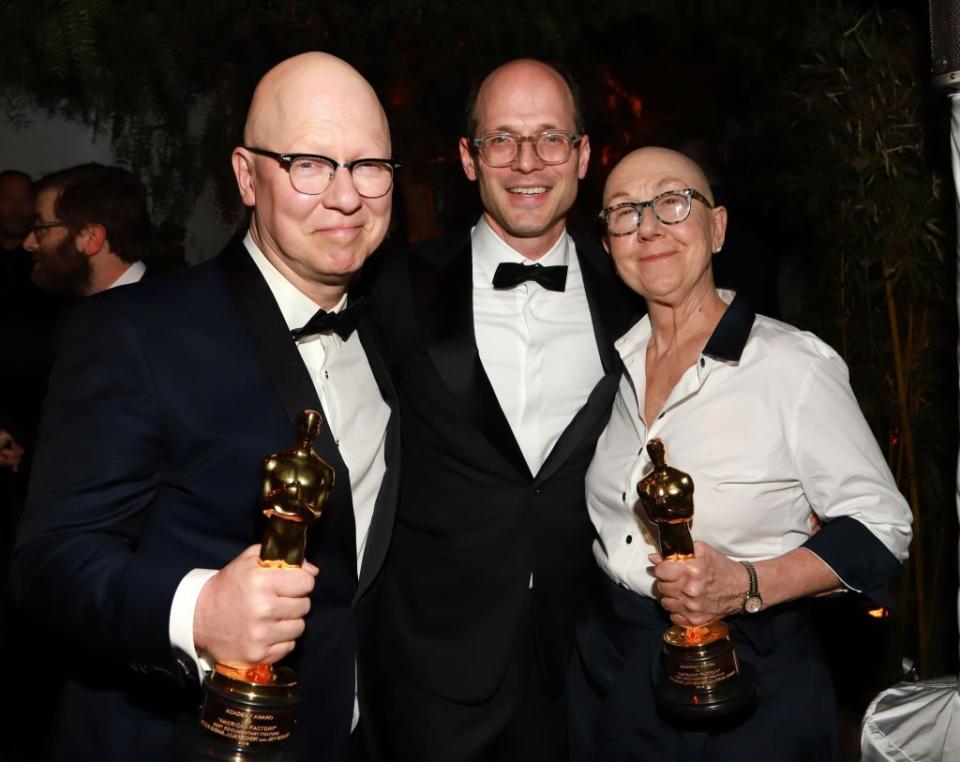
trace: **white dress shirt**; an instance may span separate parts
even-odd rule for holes
[[[116,280],[107,287],[108,290],[114,288],[139,282],[146,272],[146,265],[141,261],[136,261],[129,266]]]
[[[531,281],[509,289],[494,289],[492,283],[498,263],[507,262],[529,265],[533,263],[508,245],[481,219],[472,231],[473,275],[473,314],[477,348],[485,371],[532,474],[536,475],[562,433],[586,402],[592,390],[603,375],[603,371],[574,242],[566,231],[546,255],[535,261],[544,266],[566,265],[568,269],[565,290],[561,292],[550,291]]]
[[[835,351],[812,334],[758,314],[740,353],[705,351],[725,344],[723,318],[697,362],[682,375],[654,422],[644,420],[646,349],[652,333],[647,315],[615,344],[625,366],[609,424],[600,438],[586,481],[588,511],[601,539],[593,545],[598,563],[611,579],[642,595],[653,596],[648,554],[656,552],[649,529],[632,512],[638,500],[637,484],[653,467],[644,445],[655,436],[664,442],[667,464],[691,475],[695,487],[692,535],[733,559],[755,561],[776,557],[802,545],[811,534],[810,514],[828,520],[846,515],[861,522],[899,560],[906,559],[912,515],[892,476],[849,386],[847,367]],[[722,291],[719,296],[729,303],[734,294]]]
[[[345,342],[335,333],[313,335],[300,340],[297,345],[321,401],[325,426],[329,427],[349,472],[356,529],[357,570],[360,570],[375,503],[385,471],[384,447],[390,408],[383,399],[356,331]],[[216,570],[195,569],[186,575],[178,587],[171,607],[170,624],[170,643],[194,659],[201,674],[212,666],[197,654],[193,641],[193,617],[200,590]],[[289,282],[270,263],[258,248],[248,232],[243,243],[263,276],[289,328],[301,328],[316,312],[319,306]],[[353,727],[358,721],[358,706],[355,697]],[[346,304],[346,294],[333,311],[340,311]]]

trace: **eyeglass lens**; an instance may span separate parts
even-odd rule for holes
[[[572,148],[572,140],[568,134],[547,132],[539,135],[522,137],[508,133],[501,133],[485,136],[481,139],[480,152],[488,163],[495,166],[504,166],[513,162],[519,153],[521,142],[531,142],[539,159],[548,164],[557,164],[565,162],[569,158]]]
[[[643,203],[626,205],[612,210],[607,217],[607,228],[609,233],[616,235],[623,235],[635,232],[639,226],[643,209],[649,205],[657,219],[666,224],[674,224],[684,221],[689,214],[691,206],[691,202],[687,195],[669,193]]]
[[[333,163],[322,158],[305,156],[294,159],[291,163],[289,169],[291,181],[295,189],[303,194],[316,195],[321,194],[332,184],[337,168]],[[389,191],[393,182],[393,169],[389,164],[373,161],[354,164],[350,170],[354,185],[358,194],[370,198],[381,197]]]

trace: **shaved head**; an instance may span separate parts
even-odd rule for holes
[[[379,99],[369,83],[347,62],[323,52],[309,52],[285,60],[267,72],[255,89],[246,121],[243,146],[234,149],[233,165],[243,202],[253,208],[249,236],[267,259],[287,280],[325,309],[337,304],[352,279],[386,235],[391,215],[391,191],[374,199],[358,194],[349,164],[360,159],[392,159],[389,125]],[[335,163],[329,185],[319,194],[304,193],[295,189],[289,174],[291,163],[278,158],[282,154],[309,154]]]
[[[389,129],[386,116],[374,90],[356,69],[341,59],[323,52],[308,52],[285,60],[267,72],[256,87],[248,113],[244,131],[244,144],[271,147],[271,143],[282,140],[288,135],[301,135],[309,131],[312,124],[331,121],[338,115],[371,121],[386,137],[389,151]],[[283,145],[278,151],[304,151],[312,149],[302,146]]]
[[[689,199],[689,213],[684,219],[672,224],[663,223],[651,208],[637,209],[636,228],[632,233],[604,236],[604,246],[612,256],[618,273],[627,285],[646,299],[652,315],[655,304],[671,305],[698,304],[707,299],[716,306],[712,274],[712,257],[723,245],[728,214],[723,206],[715,206],[707,179],[697,163],[677,151],[658,147],[647,147],[633,151],[621,160],[611,172],[606,182],[603,199],[605,208],[623,204],[647,205],[661,194],[690,188],[710,200],[706,205],[695,197]]]
[[[644,147],[633,151],[625,156],[612,170],[606,181],[604,195],[604,207],[621,200],[627,200],[623,180],[648,171],[663,174],[663,182],[672,179],[681,180],[706,196],[712,204],[715,201],[707,177],[697,163],[678,151],[660,147]],[[622,191],[624,198],[618,198]]]

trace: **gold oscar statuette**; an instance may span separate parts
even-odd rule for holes
[[[297,677],[292,668],[267,664],[217,664],[203,684],[204,697],[200,715],[201,741],[191,740],[193,757],[235,761],[282,762],[302,759],[305,749],[301,735],[294,733],[298,698]],[[266,518],[266,528],[262,541],[259,562],[260,566],[280,569],[301,567],[304,561],[308,527],[321,516],[334,482],[334,470],[314,452],[313,445],[322,424],[320,413],[304,409],[297,418],[296,442],[290,448],[268,456],[263,462],[260,507]]]
[[[664,712],[677,718],[702,719],[732,715],[747,709],[756,702],[758,691],[752,668],[738,661],[727,625],[720,619],[699,627],[670,626],[663,635],[661,659],[666,677],[659,681],[656,690],[657,701]],[[646,444],[654,469],[638,483],[637,489],[640,500],[634,511],[642,521],[644,517],[658,529],[660,554],[664,560],[685,561],[696,557],[690,529],[694,512],[694,483],[689,475],[666,464],[664,445],[660,439],[652,439]]]

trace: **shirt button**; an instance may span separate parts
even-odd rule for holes
[[[626,494],[624,491],[622,494],[622,498],[623,502],[626,502]]]
[[[665,416],[665,412],[663,412],[659,414],[658,419],[661,419]]]
[[[705,367],[705,360],[706,359],[702,358],[700,360],[700,365],[701,367]]]
[[[626,539],[626,543],[629,544],[633,543],[632,542],[632,537],[631,535],[627,535]]]

